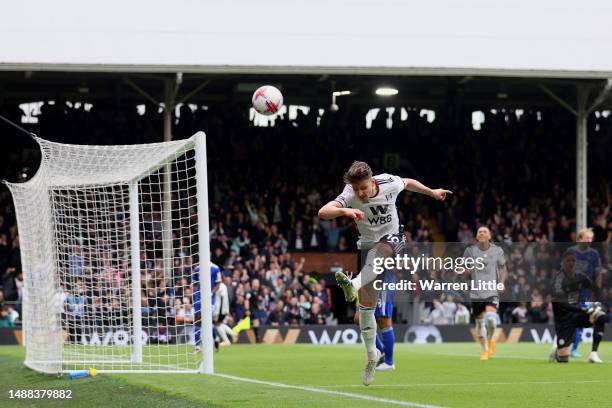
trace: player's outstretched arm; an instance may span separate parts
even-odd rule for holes
[[[323,219],[328,220],[344,216],[351,218],[356,221],[364,218],[364,214],[361,210],[350,208],[344,208],[339,202],[335,201],[330,201],[321,208],[318,213],[319,217]]]
[[[440,201],[444,201],[447,195],[452,194],[452,191],[444,189],[432,189],[426,186],[420,182],[416,180],[408,178],[403,179],[406,190],[415,192],[427,195],[435,199]]]

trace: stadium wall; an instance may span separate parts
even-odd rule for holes
[[[349,271],[354,271],[358,269],[358,257],[357,253],[351,252],[347,253],[333,252],[291,252],[293,259],[299,259],[303,257],[305,261],[303,268],[303,270],[309,273],[313,272],[322,273],[330,273],[332,267],[340,267],[344,270]]]

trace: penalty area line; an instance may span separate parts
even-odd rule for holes
[[[279,388],[294,389],[303,391],[336,396],[353,398],[376,402],[403,406],[423,408],[442,408],[434,405],[416,403],[414,402],[389,399],[371,396],[358,393],[351,393],[313,387],[288,384],[265,381],[225,374],[214,373],[215,376],[237,381],[245,382]]]

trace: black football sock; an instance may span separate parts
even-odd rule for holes
[[[597,353],[600,342],[603,338],[605,326],[605,316],[601,315],[595,321],[593,328],[593,334],[592,351]]]

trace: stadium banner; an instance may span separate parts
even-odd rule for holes
[[[9,328],[0,328],[0,345],[22,345],[22,333],[21,329]]]
[[[126,346],[133,343],[133,335],[129,327],[117,327],[112,330],[99,330],[91,329],[81,330],[77,333],[65,331],[63,333],[65,341],[69,343],[75,343],[88,346],[107,346],[111,345],[120,346]],[[166,344],[184,344],[195,345],[195,329],[193,325],[188,326],[169,327],[162,334],[154,327],[143,328],[141,332],[141,341],[143,345]]]
[[[361,342],[359,327],[355,325],[324,326],[312,325],[310,326],[264,326],[241,331],[237,343],[246,344],[262,343],[267,344],[312,344],[317,345],[340,344],[356,344]],[[394,325],[397,342],[417,344],[478,341],[475,331],[472,325],[402,325]],[[500,325],[495,333],[497,343],[514,343],[521,342],[552,343],[555,336],[554,326],[546,324]],[[131,337],[127,329],[118,328],[114,330],[102,331],[84,331],[73,337],[68,333],[64,332],[64,338],[67,343],[78,343],[90,346],[106,346],[111,345],[126,346],[132,343]],[[162,341],[158,341],[158,335],[152,331],[142,330],[142,344],[194,344],[193,333],[169,331]],[[0,345],[21,344],[21,329],[0,329]],[[592,342],[592,328],[583,329],[583,342],[588,343]],[[612,341],[612,332],[606,331],[604,340]]]
[[[291,344],[309,344],[318,345],[341,344],[355,344],[361,342],[359,327],[355,325],[314,326],[264,326],[240,332],[238,343]],[[417,344],[463,342],[478,341],[473,325],[394,325],[396,342]],[[542,344],[552,344],[555,337],[555,330],[553,325],[545,324],[536,324],[512,325],[508,324],[499,326],[495,334],[496,342],[501,343],[511,343],[526,342]],[[583,329],[583,342],[592,343],[592,328]],[[604,340],[612,342],[612,334],[609,330],[605,332]]]

